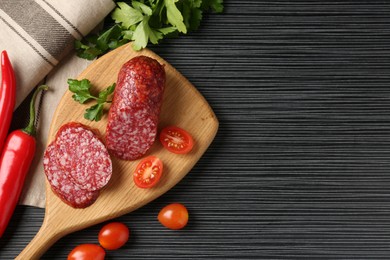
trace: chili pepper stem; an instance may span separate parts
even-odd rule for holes
[[[29,123],[27,127],[21,130],[24,132],[32,136],[35,136],[36,132],[35,125],[35,100],[37,95],[41,90],[44,91],[48,89],[49,87],[46,85],[42,85],[38,87],[33,94],[30,104],[30,114]]]

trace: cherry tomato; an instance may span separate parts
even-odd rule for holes
[[[159,137],[160,141],[165,148],[169,151],[176,154],[183,154],[187,153],[191,151],[194,145],[194,142],[192,137],[187,131],[176,126],[168,126],[170,127],[165,127],[161,132]]]
[[[118,249],[124,245],[128,240],[129,238],[129,233],[130,233],[128,228],[125,224],[118,222],[113,222],[107,224],[103,226],[98,235],[98,239],[101,246],[108,250],[113,250]]]
[[[106,254],[103,248],[97,245],[93,244],[81,244],[73,249],[69,254],[67,259],[70,260],[104,260]]]
[[[185,206],[179,203],[174,203],[166,206],[159,212],[158,217],[159,222],[164,226],[170,229],[176,230],[181,229],[186,226],[188,221],[189,215],[187,210]]]
[[[148,156],[140,161],[140,162],[137,166],[133,176],[134,181],[137,186],[141,188],[150,188],[156,185],[160,179],[162,174],[163,169],[163,165],[160,159],[154,156]]]

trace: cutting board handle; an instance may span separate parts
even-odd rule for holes
[[[67,233],[64,229],[59,229],[59,227],[52,223],[50,228],[45,219],[40,229],[36,235],[33,239],[15,259],[18,260],[27,260],[25,259],[34,260],[39,260],[41,257],[53,244]]]

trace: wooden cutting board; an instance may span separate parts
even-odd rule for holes
[[[62,202],[52,191],[49,184],[46,180],[46,204],[44,221],[41,228],[35,237],[16,259],[38,259],[53,244],[59,239],[67,234],[131,212],[155,199],[170,189],[186,175],[196,163],[207,149],[217,133],[218,127],[218,120],[208,103],[192,84],[167,62],[148,49],[138,52],[133,51],[131,44],[127,44],[105,55],[91,64],[77,79],[88,78],[96,91],[101,90],[115,82],[121,66],[127,61],[135,56],[142,55],[153,57],[165,66],[167,79],[159,125],[159,129],[169,125],[176,125],[185,129],[192,134],[195,141],[194,149],[188,154],[178,155],[166,151],[157,139],[146,155],[154,155],[160,158],[164,164],[164,174],[157,186],[151,189],[140,189],[135,186],[132,179],[132,174],[139,160],[133,161],[124,161],[112,157],[113,163],[113,175],[108,185],[102,189],[99,197],[95,203],[86,209],[75,209]],[[83,118],[84,110],[92,104],[81,105],[72,100],[72,92],[66,91],[55,112],[49,133],[48,143],[52,142],[57,131],[63,124],[72,121],[77,121],[97,129],[104,135],[107,123],[107,114],[98,122],[92,122]]]

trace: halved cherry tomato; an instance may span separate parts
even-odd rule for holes
[[[156,185],[160,179],[163,171],[163,165],[160,159],[154,156],[148,156],[140,161],[140,162],[137,166],[133,176],[134,181],[137,186],[141,188],[150,188]]]
[[[158,217],[159,222],[164,226],[170,229],[176,230],[184,228],[187,224],[188,223],[189,215],[186,207],[183,205],[179,203],[174,203],[166,206],[159,212]]]
[[[98,245],[92,244],[81,244],[73,249],[69,254],[67,259],[70,260],[104,260],[106,254],[103,248]]]
[[[169,151],[176,154],[183,154],[187,153],[191,151],[194,145],[194,142],[192,137],[187,131],[176,126],[168,126],[170,127],[165,127],[161,132],[159,137],[160,141],[165,148]]]
[[[118,222],[113,222],[107,224],[103,226],[98,235],[98,239],[101,246],[108,250],[114,250],[118,249],[124,245],[128,240],[129,238],[129,233],[130,233],[128,228],[125,224]]]

